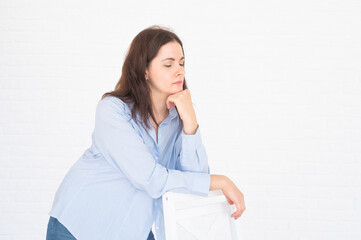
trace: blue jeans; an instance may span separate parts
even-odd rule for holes
[[[63,225],[55,218],[51,216],[48,223],[47,230],[46,240],[76,240],[76,238],[71,234],[67,228]],[[152,231],[151,230],[147,239],[148,240],[155,240],[154,236]]]

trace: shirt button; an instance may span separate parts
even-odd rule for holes
[[[155,206],[157,206],[157,202],[155,202]]]
[[[162,134],[159,134],[159,136],[162,136]]]
[[[157,155],[155,158],[158,159]]]
[[[159,227],[156,227],[156,229],[159,229]]]

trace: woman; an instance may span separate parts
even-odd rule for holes
[[[47,232],[47,239],[78,239],[82,240],[101,239],[111,240],[116,239],[154,239],[152,227],[154,221],[157,240],[165,240],[162,201],[162,195],[168,191],[196,194],[207,197],[209,190],[222,189],[229,203],[236,205],[237,211],[230,216],[238,219],[245,209],[244,196],[227,176],[210,174],[206,152],[201,139],[200,130],[192,104],[191,96],[186,84],[184,66],[185,60],[182,42],[172,31],[158,26],[151,26],[138,34],[132,42],[122,68],[122,75],[114,90],[104,94],[97,106],[91,146],[69,170],[56,193],[50,216]]]

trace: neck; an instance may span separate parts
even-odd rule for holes
[[[152,95],[151,93],[152,110],[158,124],[162,121],[167,117],[169,113],[169,109],[168,109],[166,104],[166,100],[168,96],[164,95]]]

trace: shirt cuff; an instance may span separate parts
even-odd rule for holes
[[[207,197],[209,192],[211,178],[210,180],[210,174],[206,173],[197,173],[194,179],[192,190],[192,192],[199,194],[199,195]]]
[[[181,135],[182,139],[182,149],[191,149],[195,150],[202,144],[201,135],[200,131],[199,124],[197,125],[197,129],[195,133],[196,134],[192,134],[188,135],[186,134],[185,133],[183,129]]]

